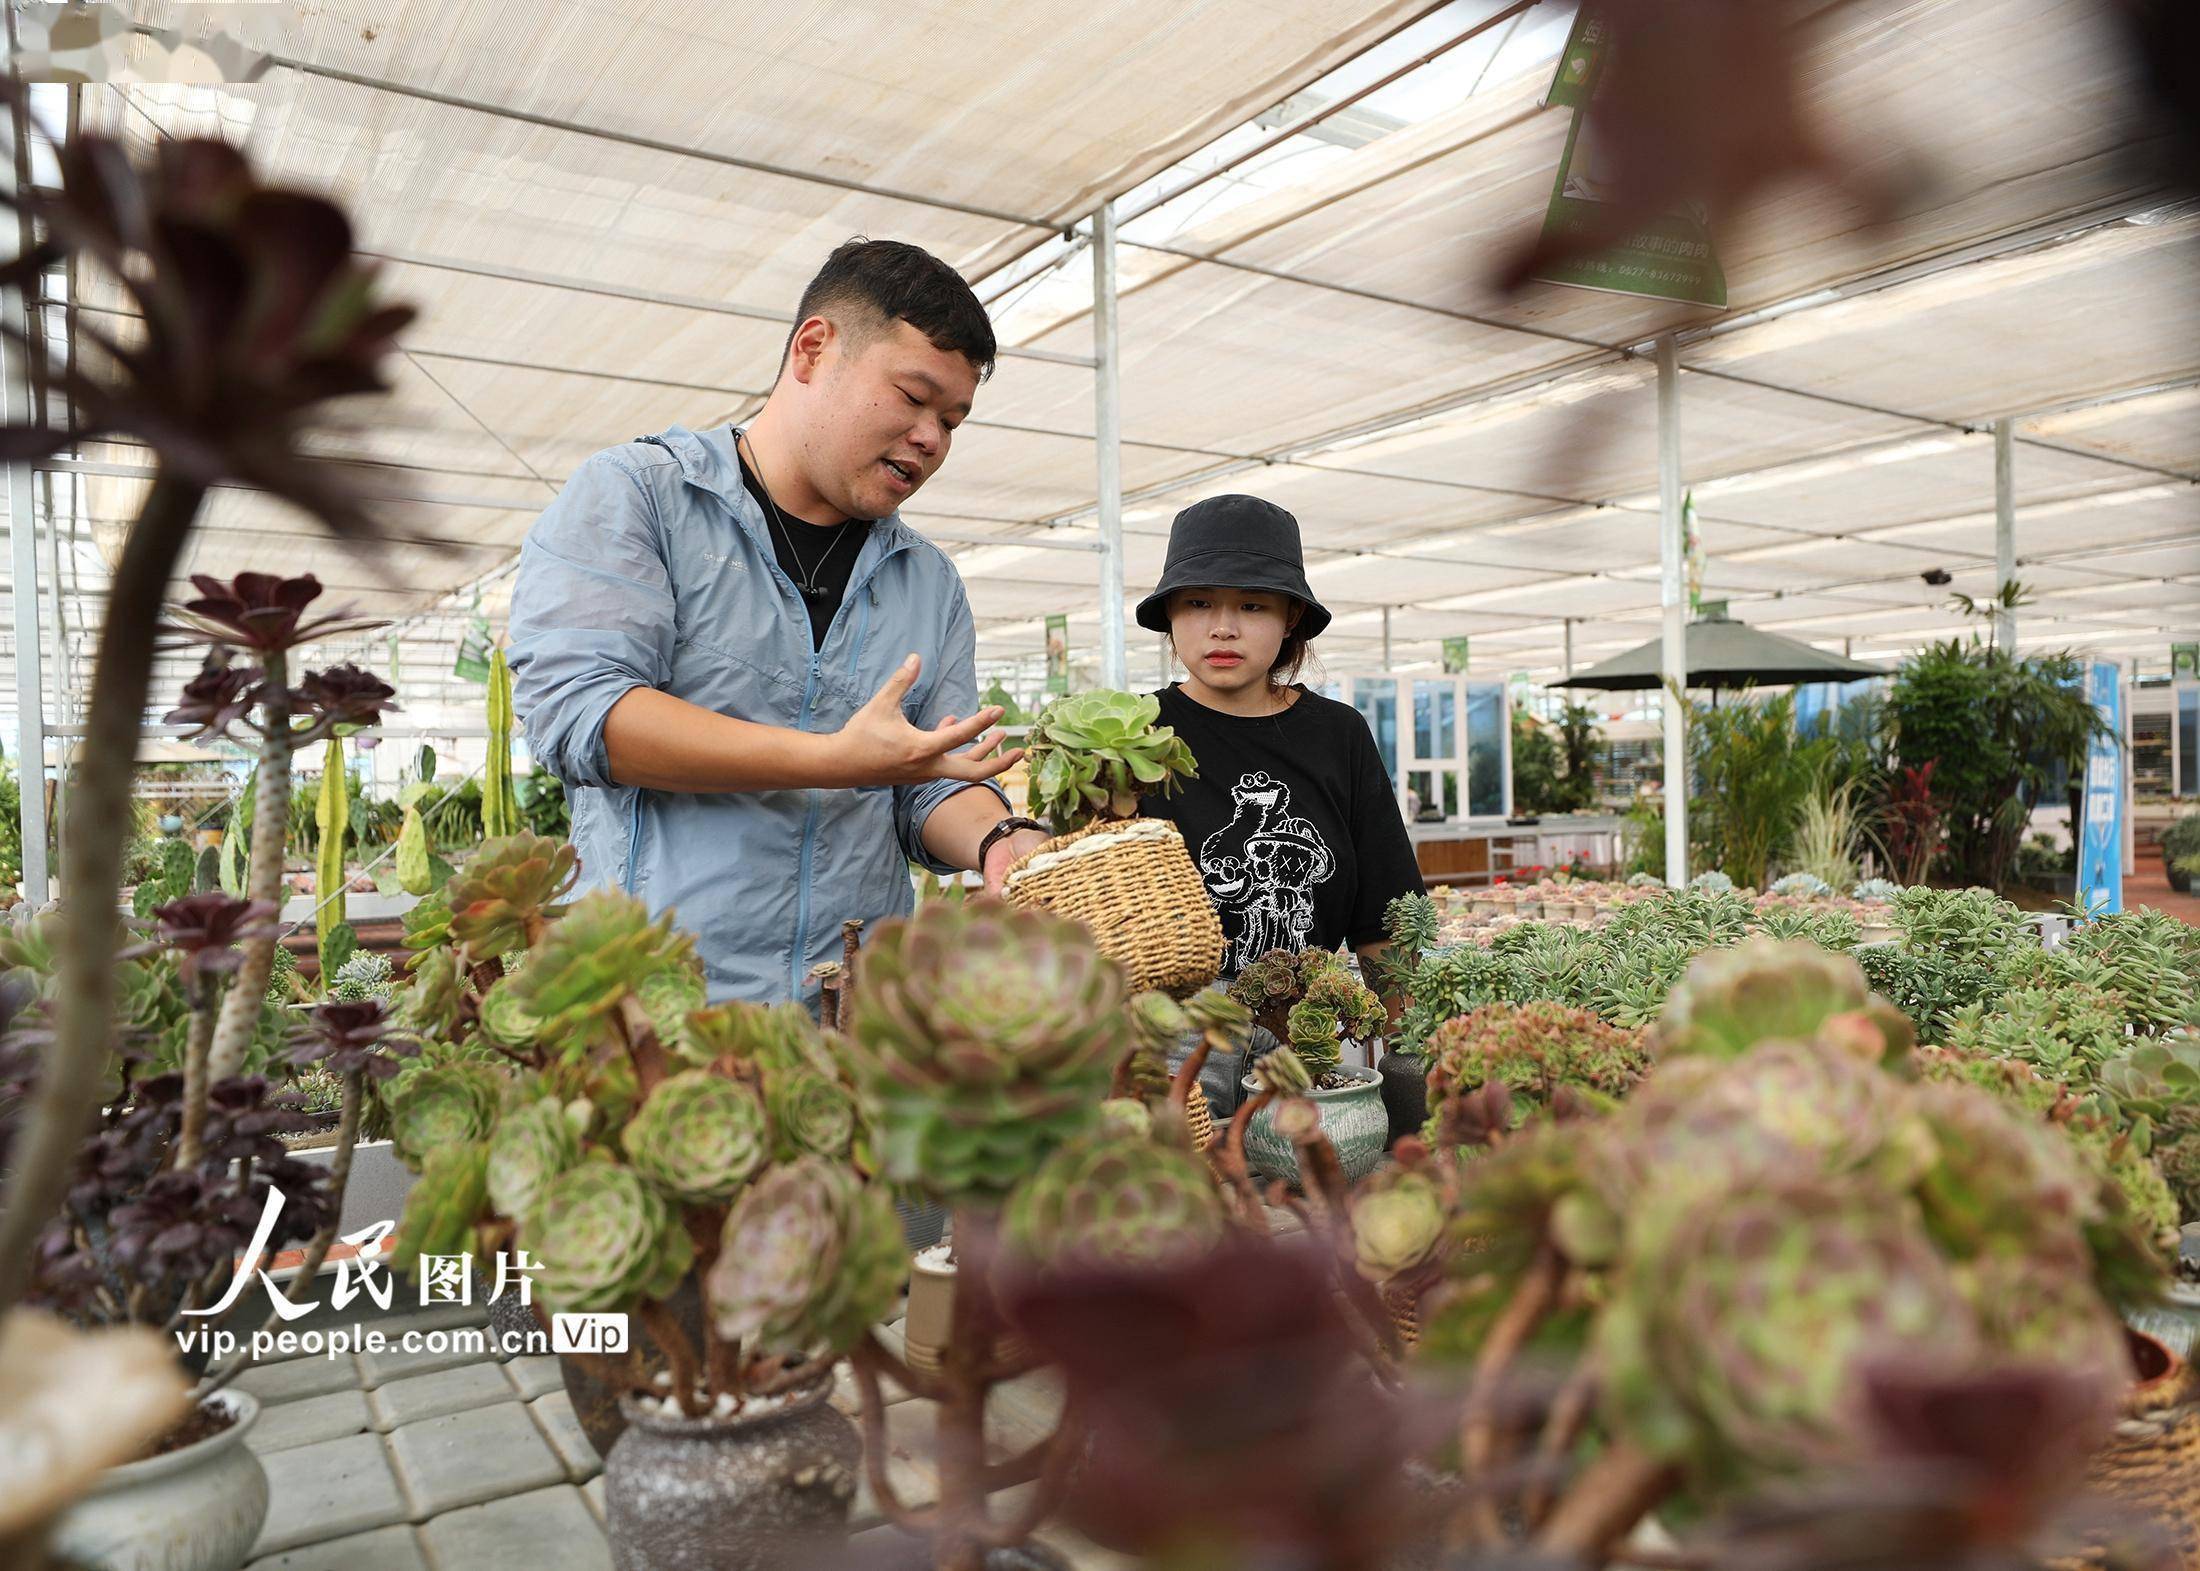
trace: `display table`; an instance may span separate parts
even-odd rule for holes
[[[1501,819],[1469,819],[1407,825],[1424,881],[1432,887],[1489,884],[1499,877],[1512,878],[1528,867],[1558,868],[1583,855],[1592,866],[1612,866],[1619,861],[1625,820],[1616,815],[1550,816],[1533,825],[1508,825]]]

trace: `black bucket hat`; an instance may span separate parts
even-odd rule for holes
[[[1254,589],[1292,596],[1305,607],[1293,632],[1311,640],[1329,624],[1332,614],[1315,599],[1305,576],[1298,520],[1284,508],[1250,495],[1232,494],[1202,500],[1182,510],[1173,520],[1162,576],[1154,590],[1137,604],[1136,622],[1155,632],[1168,632],[1167,599],[1172,592],[1187,587]]]

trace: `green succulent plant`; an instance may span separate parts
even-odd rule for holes
[[[396,1013],[401,1026],[414,1033],[435,1036],[449,1035],[459,1019],[467,1001],[466,983],[456,952],[440,945],[414,956],[410,983],[397,995]]]
[[[673,927],[670,913],[653,919],[639,900],[612,890],[596,890],[569,907],[531,950],[524,970],[506,979],[517,1005],[539,1020],[538,1041],[570,1051],[583,1050],[600,1036],[605,1018],[655,973],[691,965],[693,936]]]
[[[2145,1117],[2160,1123],[2180,1108],[2200,1104],[2200,1034],[2182,1034],[2134,1043],[2102,1066],[2097,1079],[2127,1119]]]
[[[1205,1164],[1190,1152],[1105,1128],[1063,1144],[1012,1194],[1003,1219],[1005,1241],[1021,1258],[1044,1267],[1076,1262],[1126,1266],[1152,1265],[1201,1253],[1219,1243],[1225,1226],[1221,1201]]]
[[[726,1218],[718,1259],[704,1287],[716,1334],[755,1350],[828,1356],[845,1351],[890,1310],[907,1270],[907,1251],[899,1221],[884,1190],[863,1183],[848,1167],[810,1156],[769,1170],[743,1193]]]
[[[2066,953],[2074,960],[2091,960],[2102,966],[2102,985],[2120,998],[2128,1024],[2146,1034],[2163,1034],[2200,1020],[2200,931],[2157,910],[2142,907],[2097,917],[2078,925],[2065,939],[2058,954]]]
[[[1854,1397],[1869,1362],[1890,1356],[1961,1365],[1976,1355],[1983,1333],[1953,1271],[1910,1217],[1874,1189],[1826,1184],[1807,1175],[1678,1196],[1644,1195],[1645,1214],[1633,1220],[1593,1337],[1611,1424],[1654,1454],[1680,1464],[1712,1489],[1768,1474],[1799,1472],[1863,1449]]]
[[[384,1088],[383,1097],[389,1114],[393,1147],[400,1158],[418,1170],[435,1151],[451,1145],[470,1145],[486,1141],[495,1128],[506,1085],[504,1077],[489,1064],[469,1060],[416,1063],[406,1068]]]
[[[947,1197],[1002,1197],[1062,1141],[1090,1126],[1126,1039],[1123,974],[1095,948],[1081,925],[1041,912],[992,905],[932,903],[907,919],[881,925],[866,946],[849,1057],[877,1137],[884,1176]]]
[[[1855,961],[1805,941],[1756,938],[1731,949],[1714,950],[1696,958],[1671,996],[1657,1026],[1659,1049],[1665,1055],[1701,1053],[1730,1058],[1767,1039],[1806,1040],[1832,1015],[1861,1008],[1870,996],[1865,977]]]
[[[759,1094],[739,1081],[702,1070],[688,1070],[668,1077],[651,1090],[622,1132],[621,1145],[634,1172],[674,1200],[699,1204],[724,1203],[770,1160],[772,1134]]]
[[[1768,938],[1780,940],[1806,940],[1830,951],[1845,952],[1855,947],[1861,935],[1861,926],[1853,914],[1845,910],[1801,907],[1771,907],[1759,912],[1755,920],[1755,930]]]
[[[2090,1081],[2101,1065],[2122,1050],[2127,1040],[2122,1005],[2116,997],[2081,983],[2062,987],[2021,987],[1960,1009],[1949,1019],[1945,1045],[1958,1051],[2024,1062],[2055,1078]]]
[[[488,1205],[487,1170],[490,1148],[481,1141],[444,1144],[430,1152],[406,1198],[403,1213],[392,1244],[392,1267],[401,1273],[416,1274],[421,1256],[474,1255],[477,1251],[476,1229]]]
[[[568,842],[524,833],[489,839],[445,887],[450,910],[449,933],[473,962],[494,958],[514,949],[529,947],[545,922],[561,914],[559,902],[578,878],[578,855]]]
[[[451,941],[452,910],[446,887],[420,900],[402,914],[403,946],[414,955],[407,965],[417,969],[426,957]]]
[[[566,1106],[553,1096],[526,1103],[501,1118],[489,1143],[486,1175],[488,1199],[499,1214],[524,1224],[551,1180],[580,1161],[582,1152],[581,1133]]]
[[[1352,1196],[1351,1213],[1356,1269],[1361,1277],[1378,1285],[1426,1264],[1445,1236],[1447,1218],[1439,1185],[1421,1173],[1393,1166],[1374,1173]]]
[[[552,1312],[620,1312],[670,1294],[693,1263],[693,1244],[676,1208],[630,1168],[606,1159],[585,1160],[549,1180],[519,1237],[541,1265],[534,1287],[538,1302]]]
[[[661,1042],[674,1052],[684,1052],[689,1042],[688,1016],[706,1006],[706,984],[698,966],[667,966],[647,974],[636,987],[636,996]]]
[[[1547,1115],[1564,1087],[1591,1109],[1610,1110],[1640,1082],[1651,1066],[1642,1031],[1612,1027],[1588,1011],[1550,1002],[1489,1004],[1445,1024],[1428,1040],[1430,1115],[1425,1136],[1433,1143],[1450,1143],[1444,1135],[1446,1103],[1496,1080],[1512,1090],[1516,1119]]]
[[[1915,952],[1928,952],[1947,960],[1996,965],[2005,963],[2014,951],[2038,947],[2037,935],[2024,923],[2023,913],[2014,905],[1984,888],[1946,890],[1914,885],[1901,890],[1893,900],[1893,923],[1900,931],[1902,947]]]
[[[1250,1073],[1259,1088],[1278,1097],[1301,1096],[1310,1091],[1316,1082],[1312,1068],[1298,1051],[1286,1044],[1272,1049],[1253,1062]]]
[[[1188,745],[1167,726],[1159,724],[1160,701],[1151,695],[1101,690],[1061,696],[1042,714],[1027,738],[1028,810],[1061,833],[1093,819],[1133,817],[1142,794],[1173,795],[1179,780],[1197,776],[1196,762]]]

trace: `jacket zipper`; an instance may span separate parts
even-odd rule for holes
[[[790,957],[790,997],[799,1002],[805,997],[804,974],[811,909],[812,875],[820,793],[814,789],[807,792],[807,804],[798,853],[798,900],[797,921]],[[860,592],[869,595],[871,581],[886,561],[908,547],[897,543],[883,552],[861,579],[850,583],[828,627],[825,642],[829,642],[850,602]],[[822,663],[822,645],[813,648],[809,661],[798,727],[807,729]],[[767,557],[787,596],[795,598],[807,631],[807,616],[793,583],[776,561],[776,552]],[[861,646],[868,627],[868,599],[861,615],[855,648],[856,668],[860,669]]]

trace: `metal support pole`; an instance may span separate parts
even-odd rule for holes
[[[1994,422],[1996,505],[1995,558],[1997,596],[2005,593],[2015,578],[2015,492],[2012,419],[2004,418]],[[1993,643],[2013,659],[2015,654],[2015,608],[1997,605],[1993,622]]]
[[[38,477],[42,496],[44,576],[52,638],[52,684],[55,696],[55,719],[65,721],[76,717],[71,680],[72,663],[67,640],[63,582],[58,545],[62,526],[56,511],[53,477],[49,474]],[[57,852],[65,856],[66,834],[64,828],[68,818],[69,771],[65,766],[56,770],[53,809],[56,831],[52,836]],[[68,486],[72,499],[78,494],[73,478]]]
[[[1563,640],[1563,653],[1564,675],[1569,679],[1574,675],[1575,667],[1573,640],[1573,618],[1562,618]]]
[[[1124,565],[1120,455],[1120,363],[1118,337],[1117,263],[1115,212],[1112,203],[1102,207],[1094,217],[1093,282],[1098,527],[1102,546],[1100,584],[1102,684],[1119,690],[1127,685],[1124,614]]]
[[[1686,750],[1686,627],[1685,555],[1677,355],[1674,338],[1669,333],[1657,340],[1662,635],[1661,650],[1664,797],[1667,883],[1676,888],[1687,882],[1687,807],[1689,772]]]
[[[1385,605],[1381,611],[1381,668],[1387,672],[1391,670],[1393,664],[1392,641],[1392,607]]]
[[[17,723],[16,756],[19,781],[22,879],[25,899],[35,908],[49,899],[41,633],[38,610],[40,576],[33,511],[33,474],[28,465],[17,464],[6,467],[6,502],[10,544]],[[7,346],[5,375],[0,377],[0,421],[11,424],[31,419],[28,365],[16,339]],[[11,333],[22,334],[25,320],[22,292],[10,292],[0,306]]]

